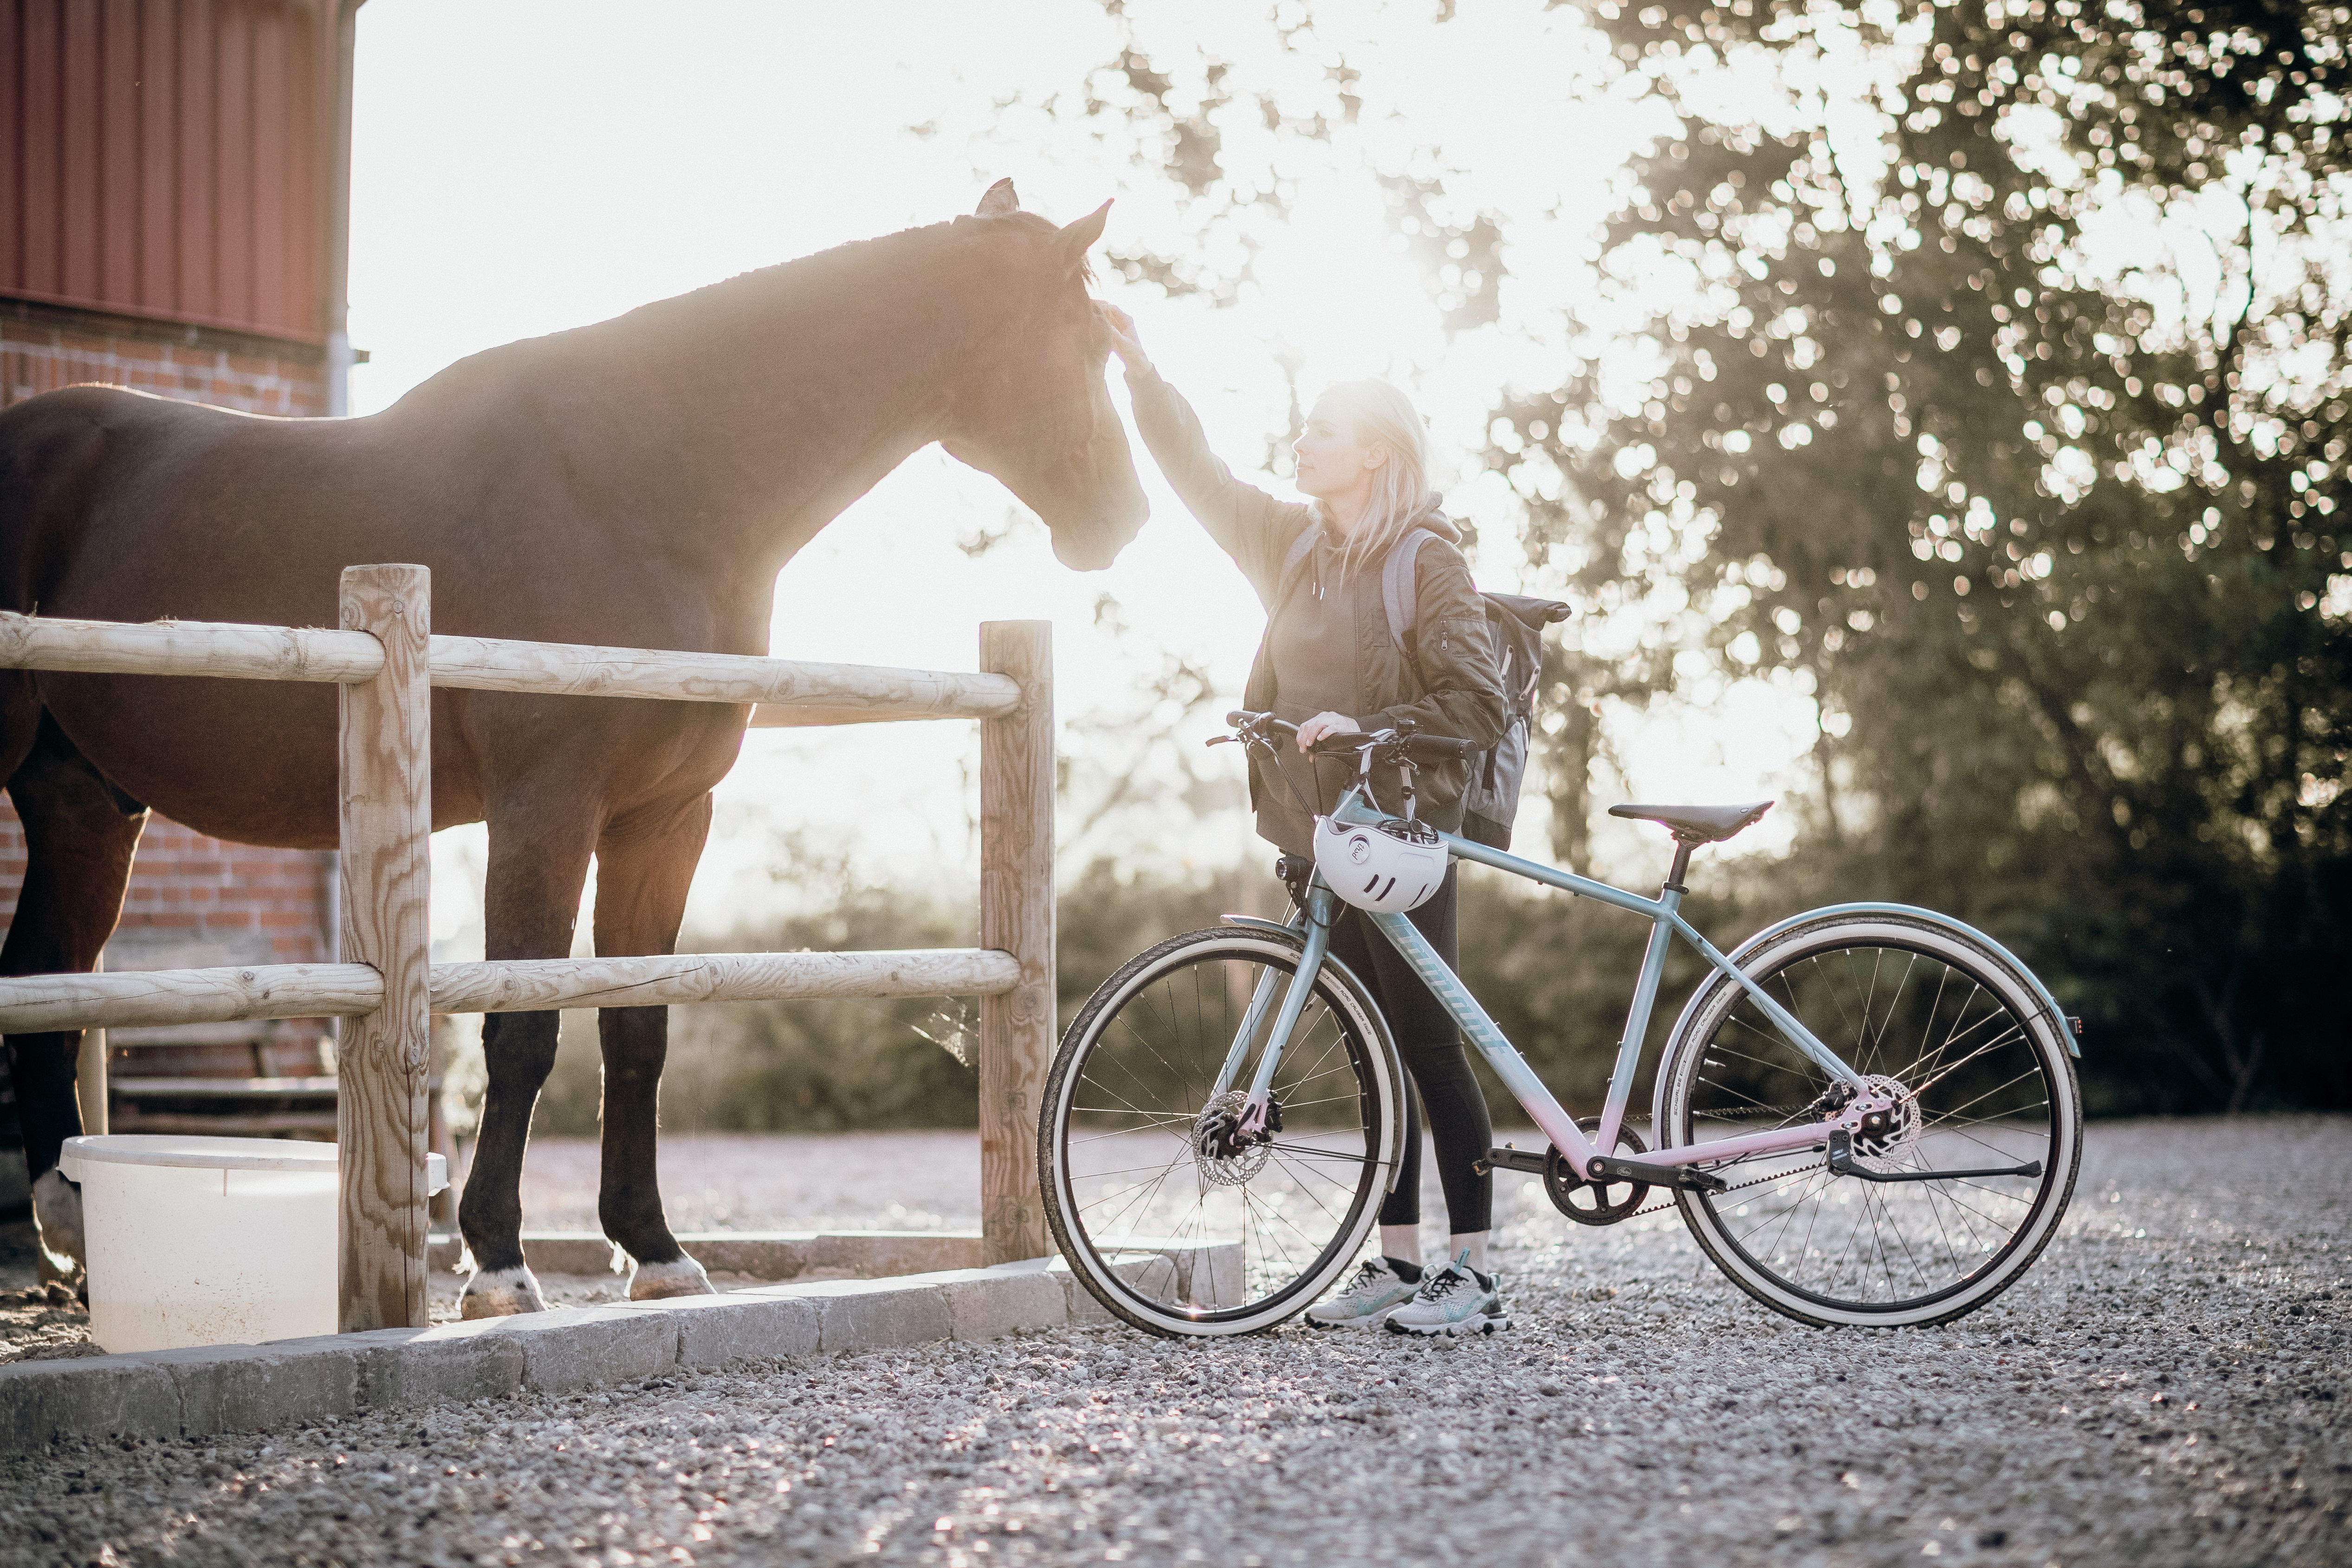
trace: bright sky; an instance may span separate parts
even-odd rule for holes
[[[1163,181],[1135,177],[1073,125],[1003,100],[1081,95],[1087,71],[1118,53],[1112,26],[1093,0],[887,5],[368,0],[359,20],[352,285],[353,340],[373,356],[352,378],[354,412],[379,410],[452,360],[502,342],[606,318],[647,301],[840,243],[969,212],[991,179],[1010,174],[1030,208],[1064,222],[1118,195],[1110,233],[1164,246],[1178,229]],[[1400,94],[1446,106],[1443,137],[1493,201],[1553,217],[1522,231],[1513,275],[1541,280],[1540,310],[1448,343],[1407,263],[1391,249],[1379,191],[1355,159],[1422,127],[1370,125],[1332,167],[1297,169],[1297,196],[1239,304],[1223,311],[1113,280],[1104,292],[1135,314],[1162,370],[1192,397],[1222,453],[1249,475],[1287,408],[1276,348],[1299,355],[1307,386],[1365,372],[1390,374],[1418,396],[1444,447],[1468,451],[1495,386],[1554,374],[1544,354],[1559,303],[1573,295],[1588,228],[1633,127],[1613,106],[1579,97],[1574,66],[1588,47],[1571,14],[1527,0],[1485,7],[1411,50],[1381,50],[1383,6],[1324,6],[1359,69],[1394,72]],[[1055,565],[1034,521],[975,560],[957,538],[1003,525],[1013,500],[995,482],[928,449],[838,520],[780,579],[772,652],[778,656],[969,669],[981,619],[1041,617],[1055,622],[1063,715],[1119,710],[1169,652],[1207,667],[1235,702],[1262,619],[1244,582],[1167,491],[1138,444],[1153,520],[1113,569],[1082,576]],[[848,844],[872,873],[973,885],[967,801],[977,738],[967,725],[899,725],[824,731],[754,731],[721,795],[721,818],[688,917],[706,929],[780,896],[769,867],[780,832]],[[1747,683],[1612,733],[1633,793],[1703,801],[1757,798],[1784,787],[1812,706]],[[1260,851],[1237,814],[1199,824],[1122,822],[1064,851],[1219,864]],[[436,860],[436,933],[456,952],[478,942],[479,828],[445,834]],[[1499,479],[1452,486],[1453,509],[1490,523],[1479,573],[1489,587],[1521,585]],[[1226,21],[1237,47],[1265,36],[1261,5],[1203,2],[1150,8],[1211,48]],[[1655,874],[1643,840],[1604,838],[1603,856],[1625,875]],[[1097,629],[1101,595],[1117,599],[1128,635]],[[1559,158],[1528,157],[1530,125],[1557,137]],[[1545,842],[1533,810],[1522,818],[1522,848]],[[1240,777],[1234,752],[1210,764]]]

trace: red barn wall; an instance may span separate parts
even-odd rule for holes
[[[318,343],[325,341],[331,106],[338,72],[332,0],[0,0],[0,296]]]
[[[0,407],[69,384],[97,382],[272,416],[320,416],[328,412],[327,320],[333,107],[340,67],[334,0],[0,0]],[[151,816],[107,964],[119,968],[325,960],[332,943],[332,855],[231,846]],[[24,869],[24,837],[12,810],[0,805],[0,913],[12,914]]]

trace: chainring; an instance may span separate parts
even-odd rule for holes
[[[1557,1147],[1549,1149],[1543,1178],[1546,1192],[1559,1211],[1576,1223],[1596,1226],[1612,1225],[1635,1215],[1651,1190],[1645,1183],[1601,1183],[1580,1176]],[[1646,1145],[1629,1125],[1620,1125],[1616,1152],[1638,1155],[1647,1152]],[[1590,1135],[1599,1131],[1599,1118],[1581,1118],[1578,1128]],[[1626,1190],[1628,1195],[1613,1201],[1609,1196],[1612,1188]]]

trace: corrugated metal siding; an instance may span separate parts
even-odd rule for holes
[[[333,84],[333,0],[0,0],[0,295],[216,327],[315,343],[323,341],[327,134]]]

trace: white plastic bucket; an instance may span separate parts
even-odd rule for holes
[[[263,1342],[337,1332],[337,1146],[286,1140],[127,1134],[76,1137],[65,1142],[59,1164],[81,1186],[92,1340],[114,1352]],[[446,1186],[446,1161],[428,1154],[427,1191]]]

